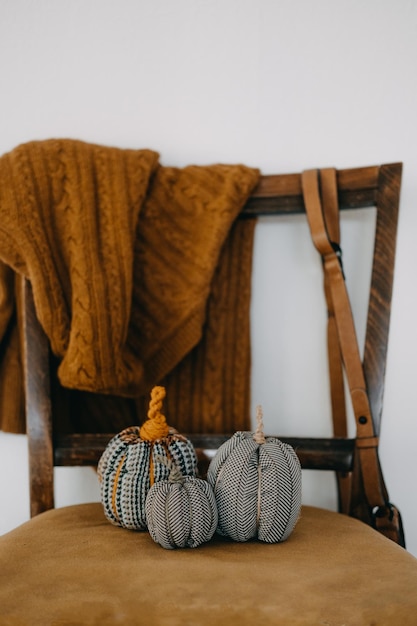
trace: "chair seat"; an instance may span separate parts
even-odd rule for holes
[[[0,604],[1,624],[25,626],[48,625],[181,625],[200,626],[216,624],[333,625],[390,624],[413,625],[417,624],[417,559],[360,521],[330,511],[303,506],[302,514],[294,532],[286,542],[279,544],[263,544],[256,541],[239,544],[217,537],[196,549],[165,550],[153,541],[147,532],[133,532],[113,526],[106,520],[100,502],[51,510],[36,517],[0,538]]]

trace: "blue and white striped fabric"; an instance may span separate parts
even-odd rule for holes
[[[297,456],[292,447],[273,437],[267,437],[264,443],[256,443],[251,432],[238,432],[220,447],[209,466],[207,478],[213,488],[217,504],[219,520],[217,532],[242,543],[256,537],[262,541],[272,543],[284,541],[289,537],[297,522],[301,507],[301,467]]]

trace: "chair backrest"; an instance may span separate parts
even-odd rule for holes
[[[381,420],[394,266],[400,188],[402,167],[399,163],[337,171],[337,193],[340,210],[370,207],[376,207],[376,225],[372,271],[363,362],[363,370],[366,382],[375,435],[379,434]],[[30,283],[24,280],[23,293],[24,360],[27,427],[29,447],[31,516],[54,507],[53,478],[53,466],[95,466],[113,433],[103,434],[53,434],[53,407],[51,395],[49,342],[36,318]],[[291,215],[305,212],[301,174],[296,174],[262,176],[259,184],[242,211],[240,219],[249,219],[267,215]],[[339,473],[352,473],[356,440],[352,438],[338,436],[333,438],[280,438],[294,446],[304,469],[334,470]],[[207,466],[208,458],[204,451],[217,449],[231,434],[209,435],[202,433],[189,435],[197,450],[203,470]]]

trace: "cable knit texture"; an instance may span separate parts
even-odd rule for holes
[[[9,267],[31,280],[38,317],[60,362],[59,377],[63,386],[85,391],[134,397],[144,394],[172,370],[201,340],[213,277],[224,244],[235,219],[258,180],[259,171],[240,165],[191,166],[183,168],[162,167],[155,151],[118,149],[72,140],[46,140],[22,145],[0,158],[0,259]],[[10,303],[7,297],[2,304],[0,288],[0,330],[3,334],[10,318]]]

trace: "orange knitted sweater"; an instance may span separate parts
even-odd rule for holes
[[[38,317],[51,343],[52,350],[60,358],[59,377],[63,386],[82,390],[131,396],[141,395],[169,372],[200,341],[213,276],[223,246],[232,224],[258,180],[259,171],[240,165],[191,166],[183,168],[162,167],[152,150],[131,150],[100,146],[68,139],[33,142],[22,145],[0,158],[0,259],[9,267],[31,280]],[[10,307],[4,298],[3,309],[0,296],[0,333],[4,332]]]

